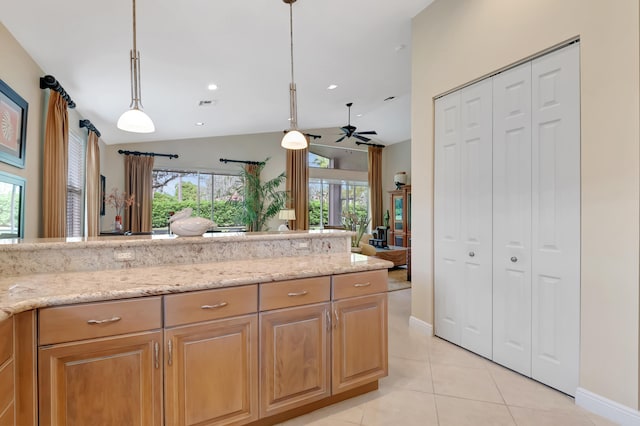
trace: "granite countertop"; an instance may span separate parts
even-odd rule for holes
[[[372,257],[345,253],[341,254],[229,261],[201,264],[177,265],[146,267],[116,270],[105,270],[89,272],[72,272],[28,275],[0,278],[0,321],[13,315],[31,309],[51,306],[167,294],[301,278],[389,268],[394,265],[390,262]]]

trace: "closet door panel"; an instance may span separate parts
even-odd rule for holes
[[[487,79],[461,90],[461,170],[460,228],[462,276],[461,319],[461,346],[489,358],[492,356],[492,79]]]
[[[437,335],[456,344],[460,344],[461,281],[460,254],[460,148],[461,142],[460,91],[436,100],[435,171],[434,249],[435,255],[434,273],[435,283],[435,331]]]
[[[495,76],[493,80],[493,293],[493,360],[525,375],[531,375],[531,64],[527,63]]]
[[[532,133],[533,145],[532,162],[533,166],[532,217],[532,262],[533,266],[532,305],[532,377],[574,396],[578,383],[579,346],[580,260],[580,145],[579,112],[579,47],[575,44],[532,61]]]

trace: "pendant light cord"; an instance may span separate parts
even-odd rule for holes
[[[294,60],[293,39],[293,23],[292,6],[293,2],[291,2],[290,4],[289,2],[290,10],[290,42],[291,64],[291,82],[294,83]]]

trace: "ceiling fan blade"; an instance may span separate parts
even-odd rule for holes
[[[359,135],[361,134],[353,134],[353,137],[360,140],[366,142],[368,142],[372,139]]]
[[[364,131],[360,132],[356,132],[359,134],[377,135],[377,132],[375,131]]]
[[[338,143],[344,140],[347,136],[345,135],[341,137],[337,140],[334,142]]]
[[[322,137],[321,135],[317,135],[308,133],[304,133],[304,135],[310,138],[317,139],[321,138]]]

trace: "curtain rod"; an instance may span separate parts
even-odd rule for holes
[[[226,159],[220,158],[220,162],[225,163],[225,164],[230,162],[233,163],[239,163],[251,165],[265,165],[265,163],[264,162],[250,161],[240,160],[236,160]]]
[[[69,108],[75,108],[76,105],[69,95],[56,79],[50,75],[46,75],[40,78],[40,89],[50,89],[58,92],[67,103]]]
[[[356,141],[355,144],[359,146],[360,145],[364,145],[383,148],[386,146],[384,145],[378,144],[366,142]]]
[[[118,154],[128,155],[143,156],[141,155],[147,156],[151,156],[153,157],[158,156],[163,157],[167,157],[171,159],[175,158],[179,158],[179,154],[167,154],[148,152],[133,151],[123,150],[118,150]]]
[[[87,119],[84,119],[79,121],[79,127],[82,128],[86,128],[90,131],[92,131],[99,137],[101,137],[101,134],[97,128]]]

